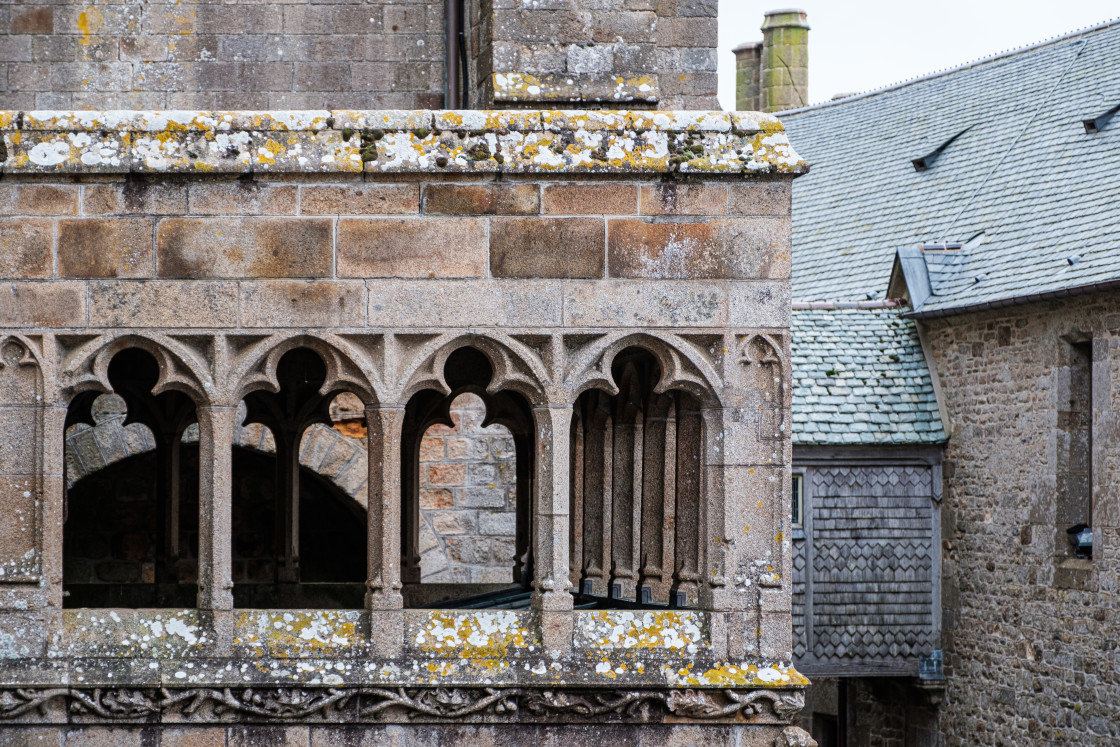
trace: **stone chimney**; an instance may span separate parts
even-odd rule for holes
[[[736,108],[740,110],[757,110],[773,112],[797,108],[808,104],[808,31],[807,14],[802,10],[788,9],[767,12],[762,27],[763,41],[744,44],[734,50],[736,57]]]
[[[762,28],[763,34],[760,101],[762,111],[771,112],[801,107],[808,104],[808,33],[807,14],[800,10],[780,10],[768,12]]]
[[[756,111],[760,109],[760,77],[763,42],[749,42],[733,49],[736,59],[736,95],[735,108],[739,111]]]

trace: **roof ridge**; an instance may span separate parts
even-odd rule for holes
[[[775,113],[779,117],[827,108],[865,99],[965,70],[1074,39],[1084,35],[1116,26],[1120,26],[1120,15],[1093,25],[1080,28],[1063,34],[1038,41],[1025,46],[1003,51],[971,60],[955,66],[942,69],[841,98]]]

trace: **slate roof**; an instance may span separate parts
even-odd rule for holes
[[[913,320],[900,317],[906,309],[837,309],[829,310],[796,310],[793,315],[793,441],[798,445],[907,444],[939,443],[945,440],[934,391]]]
[[[938,266],[930,268],[934,293],[920,311],[943,312],[1120,280],[1120,113],[1096,134],[1087,134],[1082,123],[1120,104],[1120,20],[1065,37],[868,94],[780,114],[792,142],[813,169],[793,184],[794,301],[866,299],[869,293],[885,294],[896,248],[931,241],[966,241],[966,249],[955,257],[940,256]],[[967,128],[924,172],[917,172],[911,162]]]
[[[885,297],[898,248],[934,241],[962,242],[963,250],[923,254],[933,293],[918,311],[922,314],[950,313],[1120,280],[1120,112],[1096,134],[1087,134],[1082,121],[1099,116],[1120,103],[1120,20],[873,92],[780,114],[792,142],[813,168],[793,183],[793,295],[795,304],[816,301],[852,302]],[[793,314],[794,402],[793,436],[796,444],[915,444],[946,440],[914,321],[893,310],[795,310]],[[920,173],[912,163],[953,139]]]

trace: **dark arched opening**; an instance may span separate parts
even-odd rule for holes
[[[576,401],[571,434],[570,519],[570,578],[580,607],[620,608],[637,607],[683,607],[696,605],[700,578],[700,546],[703,475],[703,429],[699,399],[682,390],[656,391],[662,372],[654,356],[641,348],[627,348],[614,357],[611,372],[620,392],[614,396],[598,389],[585,392]]]
[[[241,608],[358,608],[363,607],[367,537],[365,510],[344,492],[301,466],[301,450],[313,442],[307,438],[312,426],[332,426],[331,402],[344,391],[323,391],[328,369],[319,354],[309,348],[296,348],[283,354],[277,365],[278,392],[256,390],[245,396],[245,426],[258,425],[266,429],[276,455],[267,464],[244,459],[234,461],[234,555],[241,545],[244,567],[234,567],[234,606]],[[359,436],[360,450],[368,450],[364,438]],[[356,447],[349,446],[352,460],[357,461]]]
[[[182,443],[180,451],[180,530],[183,550],[179,568],[184,577],[175,583],[156,583],[150,577],[156,562],[155,542],[156,498],[153,482],[159,455],[153,451],[127,457],[80,479],[69,490],[69,518],[64,529],[66,607],[193,607],[196,569],[198,444]],[[271,521],[274,503],[275,456],[235,446],[232,456],[235,477],[232,487],[232,573],[236,601],[240,607],[296,608],[353,608],[362,606],[366,547],[364,510],[339,488],[308,469],[299,470],[301,527],[300,546],[302,585],[275,585],[273,579],[277,556]]]
[[[194,402],[179,390],[152,394],[160,375],[159,364],[151,353],[139,348],[128,348],[113,355],[108,368],[108,380],[117,399],[117,413],[123,410],[123,426],[145,425],[155,451],[111,483],[102,478],[74,486],[67,493],[64,526],[64,607],[93,606],[146,607],[165,606],[194,607],[197,595],[197,458],[191,468],[181,463],[182,434],[197,418]],[[76,395],[68,409],[65,425],[68,436],[85,427],[93,430],[98,423],[94,413],[113,406],[106,394],[89,391]],[[101,458],[111,458],[126,447],[126,443],[97,443],[94,433],[94,443]],[[68,455],[67,463],[83,456]],[[86,557],[101,553],[99,561]]]

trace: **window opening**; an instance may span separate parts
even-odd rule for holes
[[[407,607],[528,608],[532,577],[530,515],[534,452],[532,415],[527,401],[516,392],[487,392],[494,370],[483,352],[466,346],[453,352],[445,363],[444,378],[451,390],[448,394],[426,389],[413,396],[406,408],[402,437],[402,591]]]
[[[683,607],[696,605],[700,579],[700,544],[703,471],[702,458],[703,429],[699,400],[684,391],[655,392],[661,373],[655,358],[647,351],[632,347],[619,353],[612,365],[612,373],[620,391],[615,396],[596,389],[586,392],[576,401],[571,438],[570,573],[578,608]]]
[[[328,373],[319,353],[304,347],[285,352],[277,366],[278,392],[256,390],[243,398],[244,420],[234,434],[232,469],[232,567],[234,603],[237,608],[329,608],[360,609],[363,605],[367,544],[366,497],[362,491],[368,470],[365,427],[354,421],[365,411],[360,399],[348,392],[322,391]]]
[[[1063,370],[1062,386],[1058,396],[1067,409],[1058,410],[1058,445],[1056,519],[1058,527],[1058,555],[1091,558],[1092,552],[1092,342],[1087,341],[1067,344],[1068,361]]]
[[[799,474],[793,474],[792,479],[791,525],[794,529],[803,529],[803,475]]]
[[[194,402],[178,390],[152,395],[160,374],[158,362],[148,351],[131,347],[114,355],[107,370],[112,393],[82,392],[75,396],[67,411],[64,446],[67,469],[63,537],[64,607],[194,607],[197,601],[198,447],[183,448],[182,435],[196,419]]]

